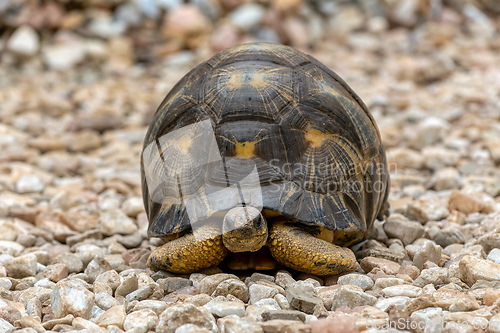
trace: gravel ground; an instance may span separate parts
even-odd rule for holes
[[[311,53],[343,77],[368,105],[378,123],[387,152],[391,173],[391,215],[386,221],[376,222],[368,240],[354,247],[360,265],[357,272],[339,276],[318,277],[284,269],[268,272],[232,272],[218,268],[183,276],[150,271],[145,265],[150,252],[162,242],[145,237],[148,223],[142,203],[139,160],[145,131],[159,102],[180,77],[222,45],[210,41],[181,51],[175,49],[160,61],[141,63],[127,43],[111,42],[105,55],[96,51],[56,72],[58,61],[68,60],[68,53],[56,53],[49,57],[31,57],[11,46],[0,67],[0,332],[78,331],[83,332],[313,332],[500,332],[500,56],[499,22],[479,12],[446,8],[441,12],[440,21],[427,21],[411,29],[394,25],[398,18],[394,13],[371,19],[363,30],[356,26],[318,44]],[[336,22],[340,28],[355,20],[350,6]],[[247,41],[249,35],[242,34],[236,42]],[[495,1],[481,3],[495,7]],[[289,42],[301,47],[300,40]],[[87,51],[100,49],[93,44]]]

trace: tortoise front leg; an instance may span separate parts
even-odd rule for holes
[[[198,239],[191,233],[174,240],[170,241],[154,250],[151,254],[148,260],[148,266],[153,270],[165,270],[174,273],[183,274],[195,272],[210,267],[217,265],[224,260],[228,252],[223,244],[220,229],[211,225],[206,225],[197,228],[196,232],[199,236]]]
[[[268,246],[273,257],[281,264],[299,271],[317,275],[334,275],[355,270],[356,268],[356,259],[354,254],[350,249],[337,246],[314,236],[305,228],[292,223],[282,221],[272,223],[269,232],[269,237]]]

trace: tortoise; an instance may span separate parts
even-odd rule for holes
[[[158,108],[145,137],[141,165],[143,199],[149,221],[148,236],[163,238],[166,242],[151,253],[147,263],[151,269],[189,274],[219,264],[231,253],[228,266],[234,269],[273,269],[277,263],[299,271],[319,275],[330,275],[355,270],[357,263],[354,254],[348,247],[362,240],[373,221],[388,215],[389,178],[385,153],[376,123],[364,103],[340,77],[313,57],[288,46],[270,43],[249,43],[226,49],[194,68],[173,87]]]

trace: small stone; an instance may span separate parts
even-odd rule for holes
[[[136,197],[131,197],[123,202],[121,207],[124,213],[128,216],[132,218],[138,217],[137,216],[137,215],[144,211],[144,204],[142,198]]]
[[[364,291],[372,288],[374,284],[373,280],[369,277],[365,275],[353,273],[349,273],[351,274],[347,274],[340,277],[339,278],[337,283],[340,285],[355,285],[360,287]]]
[[[7,49],[12,52],[25,56],[33,56],[38,52],[39,48],[39,37],[36,31],[31,26],[27,25],[22,25],[17,28],[14,32],[9,39],[7,43]]]
[[[446,310],[455,311],[471,311],[479,309],[479,305],[477,301],[474,297],[459,291],[446,288],[443,287],[436,291],[431,295],[435,298],[434,306],[440,307]]]
[[[202,278],[198,285],[194,280],[193,285],[201,292],[199,293],[204,293],[210,295],[214,292],[219,284],[223,281],[229,279],[238,279],[238,277],[232,274],[221,273],[207,276],[199,276]],[[194,274],[190,275],[190,280],[192,278]]]
[[[85,288],[84,285],[76,280],[71,280],[65,279],[57,283],[54,291],[51,297],[51,304],[52,310],[56,318],[61,318],[69,314],[71,314],[76,317],[81,317],[86,319],[90,318],[91,311],[94,304],[94,294]]]
[[[116,234],[133,234],[137,229],[137,225],[126,215],[121,211],[117,209],[113,209],[102,213],[99,219],[100,230],[104,235],[110,236]]]
[[[137,275],[133,274],[124,278],[120,285],[116,288],[115,296],[116,295],[125,296],[134,291],[137,290],[138,286],[138,280]]]
[[[215,316],[219,317],[223,317],[231,315],[236,315],[240,317],[245,317],[245,303],[238,301],[226,301],[223,296],[219,296],[202,306]]]
[[[187,298],[186,297],[185,302],[193,304],[197,306],[202,306],[206,304],[212,300],[212,297],[208,295],[204,294],[199,294]]]
[[[281,308],[276,300],[275,300],[276,296],[280,295],[284,297],[283,295],[279,294],[278,293],[275,297],[275,298],[266,298],[262,299],[254,304],[256,306],[261,307],[266,306],[266,308],[270,306],[271,307],[272,307],[276,310],[280,310]],[[286,300],[286,297],[285,298]]]
[[[116,305],[119,305],[119,302],[108,293],[106,292],[98,292],[94,289],[95,297],[95,302],[97,306],[104,310],[107,310]]]
[[[334,311],[344,306],[351,307],[353,308],[357,306],[370,305],[370,306],[375,304],[377,299],[373,296],[366,293],[362,291],[362,289],[356,286],[352,286],[341,286],[336,292],[333,296],[333,298],[331,310]]]
[[[443,247],[453,244],[462,244],[466,242],[466,238],[462,232],[458,225],[450,225],[442,229],[435,228],[437,229],[429,228],[428,233],[429,237],[433,240],[439,245]]]
[[[387,155],[388,163],[391,164],[396,165],[398,169],[417,169],[415,170],[421,169],[424,165],[424,160],[423,156],[416,151],[404,148],[395,148],[388,150]]]
[[[5,319],[1,318],[0,319],[0,331],[3,332],[9,333],[15,330],[15,327],[7,321]]]
[[[16,321],[21,319],[22,316],[20,311],[16,308],[11,306],[0,307],[0,318],[8,322],[13,325]]]
[[[135,311],[127,315],[123,326],[126,331],[133,330],[138,333],[147,333],[148,331],[152,331],[157,327],[158,323],[158,317],[154,310],[148,309],[143,309],[141,310]]]
[[[384,259],[372,257],[364,257],[360,262],[360,264],[362,268],[365,272],[369,272],[374,268],[378,268],[380,269],[387,274],[394,275],[398,272],[401,266],[398,264],[394,262]]]
[[[481,196],[475,195],[472,193],[467,193],[460,191],[453,191],[450,196],[449,200],[448,207],[450,211],[455,210],[459,211],[467,215],[472,213],[479,212],[489,212],[489,206],[485,205],[481,199]]]
[[[157,288],[160,288],[158,284],[154,282],[151,283],[145,286],[143,286],[132,292],[126,295],[126,299],[129,301],[133,301],[135,300],[140,301],[144,300],[148,298],[154,293]]]
[[[95,323],[100,326],[105,328],[111,325],[114,325],[122,329],[123,329],[123,325],[126,317],[125,307],[122,305],[115,305],[106,311],[95,319]]]
[[[131,311],[136,312],[134,311],[139,311],[144,309],[148,309],[152,310],[158,315],[159,315],[166,309],[167,305],[165,302],[157,300],[145,300],[139,302],[135,304]]]
[[[62,253],[55,258],[53,262],[55,264],[60,263],[66,265],[68,269],[68,273],[77,273],[82,271],[83,267],[83,263],[82,261],[78,256],[73,253]]]
[[[197,307],[192,304],[186,303],[188,304],[175,304],[170,307],[160,315],[159,322],[156,331],[158,333],[174,333],[176,329],[186,324],[193,324],[205,329],[216,332],[217,328],[215,319],[211,313],[205,308],[201,307]]]
[[[389,287],[383,289],[382,292],[385,297],[391,297],[402,296],[414,298],[419,296],[423,293],[422,288],[416,286],[408,285],[398,285]]]
[[[250,286],[249,291],[249,304],[253,304],[262,299],[267,298],[271,298],[275,296],[278,292],[278,290],[269,286],[254,283]]]
[[[288,301],[285,296],[281,294],[278,294],[274,296],[274,300],[278,303],[279,307],[283,310],[287,310],[290,309],[290,305]]]
[[[42,324],[43,328],[49,330],[53,329],[56,325],[71,325],[73,321],[74,317],[74,316],[70,314],[64,317],[47,321]]]
[[[42,49],[42,53],[43,59],[49,68],[57,70],[67,70],[73,67],[82,61],[85,57],[85,44],[79,41],[75,41],[75,42],[59,44],[57,45],[47,45]]]
[[[18,180],[16,184],[16,192],[22,194],[26,193],[41,192],[44,190],[45,186],[41,179],[37,176],[33,175],[24,175],[26,176],[21,176]]]
[[[247,32],[259,25],[263,18],[265,13],[265,9],[260,5],[248,3],[239,7],[231,13],[229,18],[231,23],[235,26],[243,31]]]
[[[300,323],[294,320],[288,320],[274,319],[276,320],[263,321],[260,325],[264,333],[292,332],[308,332],[309,328],[307,324]]]
[[[232,317],[227,317],[219,319],[217,323],[222,323],[220,331],[226,333],[239,333],[243,332],[247,333],[263,333],[261,326],[251,319],[247,317],[242,318],[231,316]]]
[[[28,307],[28,305],[29,301],[35,298],[39,299],[40,303],[42,303],[42,304],[46,301],[50,299],[53,292],[53,290],[51,289],[40,287],[29,287],[22,291],[18,296],[17,301],[21,303],[26,307]]]
[[[439,221],[445,218],[449,215],[449,210],[445,207],[439,205],[435,202],[430,200],[421,199],[416,201],[409,203],[404,214],[409,218],[420,221],[422,223],[432,220],[433,221]]]
[[[384,230],[387,235],[392,238],[396,238],[401,240],[405,246],[412,243],[417,239],[424,236],[424,228],[420,223],[411,221],[404,216],[400,214],[392,214],[383,225]]]
[[[428,261],[432,262],[438,265],[440,264],[441,258],[442,250],[441,246],[437,245],[434,242],[426,240],[423,244],[416,252],[413,258],[414,263],[417,268],[422,269],[424,263]]]
[[[13,256],[17,256],[24,250],[24,246],[13,241],[9,241],[1,240],[0,243],[0,254],[7,254]]]
[[[167,294],[178,290],[188,286],[192,286],[193,282],[190,280],[185,278],[177,277],[167,277],[169,278],[162,279],[158,279],[157,282],[162,289],[164,290],[165,294]]]
[[[431,283],[436,286],[444,285],[450,283],[450,279],[448,273],[448,268],[433,267],[431,268],[422,270],[418,278],[413,283],[415,286],[422,287]]]
[[[358,328],[356,324],[356,320],[353,316],[345,315],[340,316],[332,317],[311,322],[311,333],[355,333],[359,332]]]
[[[247,302],[249,298],[249,290],[246,284],[242,281],[238,279],[227,279],[220,283],[212,294],[213,297],[222,296],[232,295],[244,302]]]
[[[37,258],[35,254],[27,254],[17,257],[13,258],[5,263],[4,265],[7,271],[8,277],[18,278],[22,278],[30,276],[35,276],[37,271]]]
[[[482,236],[477,240],[479,244],[483,247],[485,251],[490,253],[495,250],[499,251],[498,250],[500,247],[500,229],[496,229],[496,230],[487,233]],[[496,252],[493,252],[493,256],[494,256]]]
[[[460,279],[470,286],[471,286],[478,280],[482,280],[491,281],[500,280],[500,264],[488,260],[480,259],[476,258],[469,255],[465,255],[460,261],[459,266]]]
[[[494,248],[489,252],[487,257],[486,259],[494,262],[500,264],[500,248]]]
[[[305,291],[294,287],[290,287],[286,289],[285,296],[290,304],[291,308],[304,312],[308,314],[314,314],[318,316],[326,316],[327,314],[322,301],[320,297],[311,292]]]
[[[402,279],[398,278],[378,278],[375,282],[373,289],[382,289],[393,286],[406,284],[404,283],[406,282]]]
[[[68,276],[68,268],[65,264],[59,263],[58,263],[46,266],[44,273],[44,276],[51,280],[51,281],[58,282]]]
[[[438,332],[441,327],[442,329],[443,321],[443,312],[441,308],[424,308],[426,309],[421,309],[414,312],[410,315],[411,320],[417,325],[424,326],[426,331],[433,332]]]
[[[302,312],[295,310],[269,310],[262,313],[262,317],[265,321],[278,319],[285,320],[293,320],[303,322],[305,322],[305,314]]]
[[[273,276],[256,272],[251,274],[251,276],[246,278],[245,281],[245,283],[249,288],[252,284],[257,283],[260,281],[263,282],[265,281],[273,283],[275,279]]]
[[[411,302],[411,298],[403,296],[395,296],[397,297],[383,298],[379,298],[375,304],[374,306],[379,309],[385,312],[391,307],[402,309],[406,307]]]
[[[500,290],[491,288],[486,288],[486,289],[483,296],[483,303],[488,306],[490,306],[494,304],[500,297]]]
[[[454,168],[445,168],[438,170],[431,180],[431,187],[437,191],[441,191],[453,189],[457,189],[460,184],[460,175],[458,170]]]
[[[281,287],[287,289],[285,288],[289,285],[292,285],[295,281],[288,271],[279,271],[276,273],[275,282],[275,283]]]

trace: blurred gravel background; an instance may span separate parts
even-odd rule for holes
[[[0,0],[0,332],[78,331],[83,332],[359,332],[500,332],[500,2],[496,0],[268,0],[256,1],[234,0]],[[283,42],[313,55],[343,77],[368,105],[380,127],[392,171],[391,218],[375,225],[369,240],[354,248],[361,264],[357,272],[341,276],[319,277],[288,271],[231,274],[216,268],[186,276],[150,272],[145,264],[151,249],[162,242],[146,239],[147,220],[142,203],[139,163],[143,137],[154,111],[171,87],[192,67],[228,46],[254,41]]]

